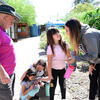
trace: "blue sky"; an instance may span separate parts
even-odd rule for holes
[[[53,21],[64,17],[72,8],[72,6],[73,0],[29,0],[31,3],[32,4],[34,5],[36,13],[36,22],[40,24],[43,24],[49,21]],[[94,0],[97,1],[99,0]]]

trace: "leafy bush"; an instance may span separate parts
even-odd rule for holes
[[[71,18],[75,18],[81,21],[82,22],[86,22],[84,20],[84,16],[85,16],[87,12],[95,10],[95,8],[92,4],[88,3],[83,3],[85,4],[79,4],[75,7],[73,7],[75,8],[71,10],[70,13],[69,12],[63,20],[66,21]]]
[[[45,49],[47,43],[46,32],[43,32],[40,37],[40,42],[41,40],[40,47],[41,49]]]
[[[95,9],[95,8],[92,4],[85,2],[87,3],[81,4],[80,2],[77,6],[76,5],[74,9],[72,9],[73,14],[74,13],[78,13],[87,12]]]
[[[95,9],[97,10],[91,11],[87,13],[86,14],[84,18],[84,21],[92,27],[93,27],[100,30],[100,8]]]

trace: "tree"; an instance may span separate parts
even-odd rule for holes
[[[84,17],[87,12],[95,10],[95,8],[92,4],[88,3],[83,3],[85,4],[78,4],[75,8],[70,11],[70,13],[66,14],[65,18],[63,20],[65,21],[71,18],[76,18],[82,22],[84,22]]]
[[[100,30],[100,8],[95,9],[97,10],[91,11],[87,13],[86,14],[84,18],[85,22],[90,25],[90,26]]]
[[[35,20],[36,14],[35,13],[34,6],[30,4],[27,0],[5,0],[7,3],[15,8],[17,13],[19,13],[22,17],[21,22],[29,23],[28,24],[29,26],[36,23]]]
[[[82,4],[78,4],[73,10],[72,8],[72,12],[76,13],[80,13],[90,11],[95,9],[95,8],[92,4],[85,2],[87,3]]]

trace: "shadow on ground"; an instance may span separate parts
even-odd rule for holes
[[[89,71],[89,66],[83,65],[82,66],[78,66],[76,67],[80,70],[78,71],[85,73]]]

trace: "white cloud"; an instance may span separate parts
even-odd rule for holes
[[[38,23],[45,23],[45,22],[53,20],[58,19],[65,16],[66,13],[69,12],[72,6],[72,1],[74,0],[29,0],[31,1],[31,5],[32,3],[35,7],[37,18],[36,19]]]

